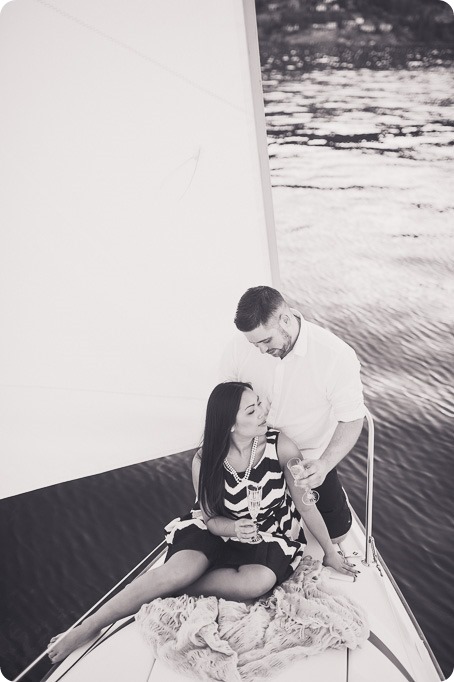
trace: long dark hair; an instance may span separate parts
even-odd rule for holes
[[[208,399],[202,448],[200,474],[199,472],[198,498],[201,505],[209,516],[221,515],[230,516],[225,507],[224,500],[224,470],[223,463],[229,449],[231,428],[235,423],[243,392],[247,389],[252,389],[251,384],[243,382],[227,382],[216,385]]]

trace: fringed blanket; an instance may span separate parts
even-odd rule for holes
[[[270,597],[248,604],[209,597],[189,597],[185,595],[175,598],[156,599],[142,607],[136,616],[141,632],[152,648],[154,656],[179,672],[202,681],[243,682],[270,678],[303,657],[319,653],[329,648],[343,649],[347,647],[353,649],[362,644],[369,636],[365,614],[359,606],[345,596],[337,595],[319,580],[321,564],[307,557],[301,563],[290,579],[275,589]]]

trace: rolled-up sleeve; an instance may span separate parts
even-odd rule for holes
[[[356,354],[354,350],[346,344],[336,356],[335,361],[328,378],[327,385],[327,396],[333,411],[334,417],[341,422],[349,422],[365,417],[365,408],[363,394],[363,388],[360,374],[361,366]]]

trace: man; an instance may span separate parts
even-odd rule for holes
[[[240,300],[236,311],[235,324],[242,333],[225,350],[221,365],[222,379],[249,381],[262,399],[269,404],[268,424],[284,433],[296,443],[305,459],[309,460],[306,472],[308,486],[316,488],[320,496],[317,505],[324,519],[333,542],[341,541],[351,526],[351,515],[335,467],[353,448],[361,432],[365,413],[360,376],[360,364],[353,349],[329,331],[306,321],[298,311],[290,308],[278,291],[268,286],[259,286],[247,290]]]

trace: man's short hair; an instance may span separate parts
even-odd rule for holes
[[[266,325],[272,316],[285,302],[279,291],[267,286],[259,286],[248,289],[242,296],[238,304],[234,322],[237,328],[243,332],[248,332],[253,330],[262,325]]]

